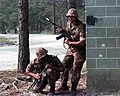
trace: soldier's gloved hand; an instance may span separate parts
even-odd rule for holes
[[[41,75],[38,73],[34,75],[34,78],[39,79],[41,78]]]
[[[59,33],[61,33],[63,29],[60,27],[59,27],[55,30]]]
[[[47,69],[52,67],[52,65],[50,64],[46,64],[45,68]]]

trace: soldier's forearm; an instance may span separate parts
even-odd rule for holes
[[[30,72],[26,72],[26,74],[30,76],[35,77],[35,73]]]
[[[72,42],[67,43],[71,46],[83,46],[85,44],[85,40],[80,40],[82,41]]]

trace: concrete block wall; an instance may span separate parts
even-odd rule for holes
[[[120,89],[120,0],[85,0],[85,16],[87,19],[87,16],[93,16],[98,19],[95,19],[95,25],[89,25],[87,24],[86,32],[87,40],[87,55],[86,53],[87,59],[88,77],[87,83],[89,92],[99,94],[103,92],[105,93],[118,92]]]

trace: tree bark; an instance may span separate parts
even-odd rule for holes
[[[68,6],[68,10],[71,8],[76,8],[76,0],[67,0]]]
[[[13,22],[14,33],[17,34],[16,22]]]
[[[28,0],[19,0],[19,5],[18,3],[19,7],[19,45],[18,60],[18,71],[25,72],[25,70],[30,60],[29,59],[30,55],[29,50],[29,24],[28,26],[29,22],[28,24],[29,20],[29,12],[28,8],[29,4]]]

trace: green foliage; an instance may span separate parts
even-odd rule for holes
[[[4,33],[5,32],[7,31],[5,30],[10,30],[14,28],[13,22],[14,23],[15,22],[17,27],[18,23],[18,17],[17,13],[18,15],[18,10],[17,5],[18,1],[16,0],[0,0],[0,32]]]
[[[29,0],[29,29],[30,33],[41,33],[45,31],[43,30],[48,30],[53,33],[52,30],[53,32],[53,26],[44,18],[48,18],[53,21],[55,19],[55,23],[56,23],[60,25],[64,28],[66,24],[66,17],[65,17],[67,10],[67,4],[66,0]],[[14,34],[15,32],[18,27],[18,1],[20,0],[0,0],[0,33],[8,33],[12,31],[14,31]],[[80,19],[83,21],[84,21],[84,8],[81,7],[81,5],[79,5],[81,0],[80,1],[78,0],[79,2],[77,3],[77,7],[79,14]],[[55,2],[55,18],[52,16],[54,16],[53,6]]]
[[[53,3],[54,0],[30,0],[29,3],[30,7],[29,5],[30,9],[29,8],[30,12],[30,16],[29,14],[30,18],[30,32],[34,32],[35,30],[39,32],[38,33],[44,32],[44,30],[47,30],[52,31],[53,27],[52,26],[45,18],[48,18],[53,21],[54,17],[53,19],[53,13],[54,15],[53,10],[53,5],[54,1]],[[55,0],[55,22],[61,25],[60,22],[61,24],[61,19],[62,17],[60,16],[64,16],[65,13],[66,15],[66,11],[65,11],[67,8],[65,2],[65,0]],[[38,31],[37,29],[38,27]]]
[[[11,41],[7,38],[0,37],[0,46],[11,45],[16,45],[15,42]]]
[[[4,42],[8,39],[6,38],[1,38],[0,36],[0,42]]]

